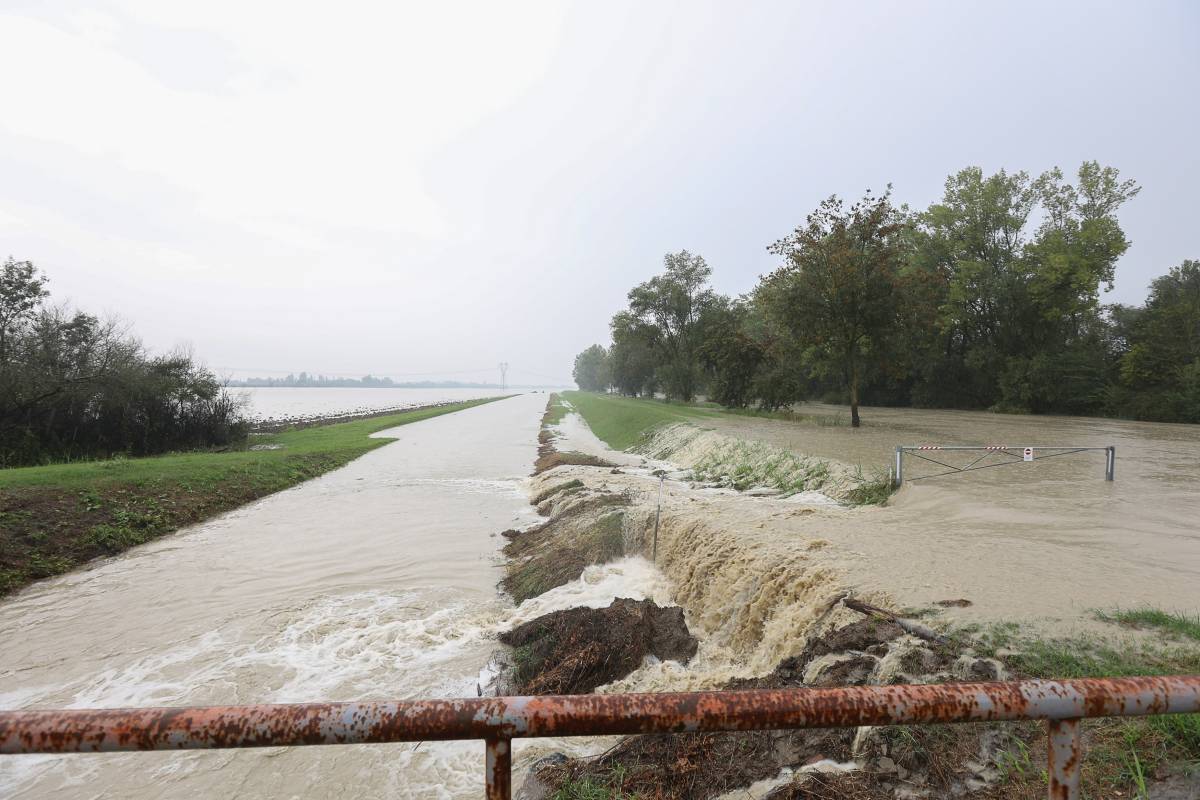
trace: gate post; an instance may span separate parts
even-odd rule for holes
[[[486,738],[485,771],[486,786],[485,795],[488,800],[510,800],[511,792],[511,739],[505,738]]]
[[[902,468],[903,462],[903,446],[897,446],[895,460],[896,460],[894,485],[898,488],[901,486],[903,478]]]
[[[1077,800],[1081,797],[1080,790],[1082,757],[1079,719],[1048,719],[1048,800]]]

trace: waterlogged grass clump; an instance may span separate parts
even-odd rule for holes
[[[713,448],[691,468],[696,480],[727,486],[742,491],[757,487],[769,487],[786,496],[805,491],[819,490],[830,480],[830,465],[823,460],[801,456],[754,441],[730,440]]]

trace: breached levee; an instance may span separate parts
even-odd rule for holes
[[[848,512],[735,494],[698,491],[679,481],[664,483],[655,564],[673,582],[674,598],[711,647],[727,651],[725,657],[740,675],[764,674],[803,647],[809,630],[818,619],[831,623],[854,619],[853,613],[830,605],[844,590],[837,571],[820,562],[825,541],[812,535],[816,515]],[[561,466],[534,478],[531,490],[547,520],[534,528],[513,534],[505,552],[509,559],[504,586],[518,601],[579,577],[588,565],[635,554],[649,559],[654,555],[658,479],[651,475],[579,466]],[[726,669],[713,674],[714,685],[731,676]]]
[[[506,575],[501,585],[520,602],[587,580],[602,564],[651,562],[670,583],[670,600],[683,610],[617,599],[607,609],[579,609],[540,616],[501,637],[513,645],[504,681],[536,691],[577,688],[611,692],[824,686],[990,679],[1003,675],[1003,665],[909,623],[866,619],[843,603],[851,589],[833,561],[836,550],[820,533],[846,523],[846,515],[872,512],[852,507],[864,479],[847,465],[799,456],[684,425],[658,429],[637,450],[646,462],[623,455],[624,467],[600,467],[561,462],[532,477],[530,499],[545,519],[529,529],[505,532]],[[560,754],[533,764],[521,797],[577,796],[574,789],[671,798],[714,798],[756,784],[756,796],[809,797],[811,769],[835,770],[833,796],[892,797],[895,791],[930,789],[938,796],[988,784],[1003,750],[994,732],[974,729],[936,744],[936,758],[923,741],[913,748],[871,728],[837,731],[765,731],[630,737],[597,756],[568,758]],[[642,626],[619,621],[641,606],[675,629],[674,638],[699,640],[695,651],[659,647]],[[555,446],[553,428],[543,430],[541,467]],[[891,599],[879,593],[854,592],[856,598],[887,607]]]

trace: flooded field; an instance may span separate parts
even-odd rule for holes
[[[1150,605],[1195,613],[1200,601],[1200,427],[1086,418],[1011,416],[972,412],[871,408],[863,410],[864,428],[850,429],[844,408],[806,405],[798,409],[813,417],[801,423],[728,415],[703,424],[730,435],[766,442],[798,452],[860,465],[883,474],[893,464],[896,445],[947,444],[1116,446],[1116,481],[1104,479],[1104,453],[1090,452],[992,469],[907,482],[886,508],[862,508],[822,520],[822,532],[838,546],[835,561],[852,582],[867,589],[886,589],[901,601],[916,605],[961,597],[975,605],[955,613],[965,617],[1036,619],[1059,631],[1088,624],[1091,609]],[[944,471],[942,467],[908,456],[905,460],[906,480]],[[980,454],[939,453],[936,458],[963,465]]]
[[[245,399],[249,415],[256,420],[301,418],[379,411],[445,402],[497,396],[508,393],[498,389],[436,388],[260,387],[236,388],[230,390],[234,395]]]

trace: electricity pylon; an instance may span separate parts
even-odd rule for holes
[[[509,365],[508,362],[501,362],[499,365],[501,376],[501,389],[506,391],[507,387],[506,376]]]

